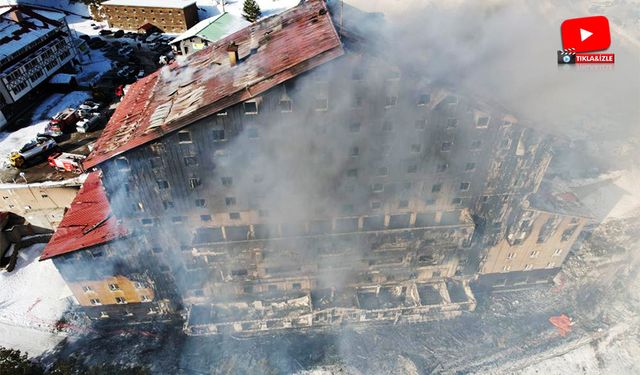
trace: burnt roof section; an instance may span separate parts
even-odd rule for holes
[[[593,214],[587,209],[573,192],[559,190],[550,183],[546,182],[541,185],[539,191],[528,198],[529,208],[542,211],[569,216],[572,216],[588,218],[593,218]]]
[[[83,185],[71,204],[63,219],[41,255],[40,261],[79,250],[103,244],[127,235],[127,230],[112,214],[108,199],[101,180],[100,171],[89,174]]]
[[[130,86],[127,93],[111,118],[89,157],[84,162],[85,168],[91,168],[115,156],[161,137],[231,106],[256,96],[265,91],[302,73],[342,55],[344,52],[339,38],[323,0],[308,0],[285,12],[265,19],[226,37],[210,47],[161,69]],[[232,42],[238,45],[239,63],[233,67],[230,63],[227,48]]]

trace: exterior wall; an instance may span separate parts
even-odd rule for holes
[[[194,37],[182,40],[178,44],[178,50],[182,54],[186,56],[205,48],[209,45],[209,41],[198,36],[194,36]]]
[[[107,16],[107,21],[110,28],[118,28],[128,30],[137,31],[139,27],[147,23],[151,23],[166,33],[175,33],[184,32],[198,22],[197,7],[193,4],[183,9],[175,8],[149,7],[114,5],[103,4],[103,8]]]
[[[560,268],[571,248],[576,241],[584,226],[588,223],[588,219],[583,217],[571,216],[530,209],[525,209],[511,225],[506,237],[494,246],[488,249],[485,260],[481,266],[480,274],[505,273],[519,271],[530,271]]]
[[[103,286],[119,274],[130,280],[148,280],[158,304],[151,305],[155,314],[169,300],[191,306],[187,333],[252,332],[281,328],[320,326],[344,322],[421,321],[450,317],[475,309],[475,301],[461,273],[478,220],[492,223],[505,219],[515,202],[536,190],[549,160],[543,138],[518,125],[513,118],[403,74],[374,59],[353,55],[322,67],[149,144],[136,148],[102,164],[103,180],[114,215],[136,234],[135,240],[118,241],[124,249],[80,251],[54,260],[78,296],[86,282],[110,296]],[[248,315],[221,322],[205,311],[214,307],[247,310]],[[100,306],[86,307],[90,316],[114,315]],[[81,266],[84,261],[91,274],[76,275]],[[494,233],[505,232],[506,223],[492,226]],[[436,302],[426,302],[429,290],[434,290]]]
[[[122,275],[116,276],[98,280],[86,280],[68,283],[68,286],[81,306],[92,306],[98,304],[105,305],[118,304],[116,297],[123,298],[128,303],[136,303],[152,301],[154,298],[153,290],[147,285],[140,282],[135,282]],[[98,303],[91,303],[91,299],[101,301]],[[112,288],[110,286],[117,286]]]
[[[172,312],[174,307],[170,301],[176,300],[173,279],[167,275],[150,274],[149,267],[158,268],[155,257],[150,256],[143,241],[139,238],[127,238],[138,246],[133,246],[125,241],[121,240],[83,250],[70,253],[53,258],[53,262],[73,294],[77,303],[76,309],[91,318],[108,318],[117,317],[124,318],[151,319],[160,314]],[[124,298],[118,302],[116,297]],[[114,283],[117,287],[109,286]]]
[[[14,103],[31,91],[38,85],[46,80],[76,56],[70,31],[65,21],[60,26],[32,44],[25,47],[31,51],[25,53],[21,52],[15,53],[21,57],[14,56],[7,58],[12,60],[9,66],[4,61],[0,61],[0,65],[5,67],[0,76],[0,92],[7,103]]]
[[[182,299],[190,304],[235,299],[242,296],[306,291],[338,285],[360,287],[415,279],[425,282],[456,276],[475,227],[470,215],[485,212],[481,209],[493,196],[502,206],[535,190],[546,167],[546,151],[541,138],[516,124],[513,118],[400,73],[377,60],[354,55],[323,67],[226,110],[102,164],[105,185],[115,215],[147,239],[154,253],[167,262],[168,272],[176,276]],[[315,172],[310,184],[301,186],[309,169]]]
[[[55,229],[61,221],[65,211],[70,205],[78,191],[78,187],[73,186],[65,187],[55,187],[39,186],[34,184],[30,186],[18,185],[14,187],[9,185],[4,185],[0,190],[0,211],[6,211],[15,213],[24,217],[31,223],[37,226],[51,229]]]

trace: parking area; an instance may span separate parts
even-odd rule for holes
[[[132,83],[137,79],[156,70],[162,64],[170,61],[175,57],[169,44],[173,37],[157,33],[150,34],[127,32],[121,30],[113,31],[104,28],[97,36],[81,35],[91,49],[99,49],[113,62],[111,75],[114,80],[124,84]]]

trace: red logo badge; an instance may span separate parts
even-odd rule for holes
[[[565,20],[561,25],[561,30],[563,49],[573,49],[576,53],[604,50],[609,48],[611,42],[608,18],[602,16],[594,16],[590,17],[577,18]]]

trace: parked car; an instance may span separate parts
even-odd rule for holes
[[[127,77],[133,75],[135,72],[135,70],[130,66],[127,65],[123,67],[116,73],[119,77]]]
[[[79,133],[86,133],[94,130],[98,127],[101,116],[100,113],[94,112],[85,117],[76,124],[76,131]]]
[[[118,50],[118,54],[122,56],[126,56],[132,54],[133,52],[133,48],[127,45],[122,47]]]
[[[56,141],[51,138],[45,137],[37,137],[37,138],[26,144],[17,152],[12,152],[9,157],[11,165],[17,168],[22,168],[36,163],[41,159],[45,158],[56,150],[58,148]]]
[[[140,69],[138,72],[137,77],[139,79],[144,77],[145,76],[145,72],[144,69]]]
[[[109,35],[113,33],[111,30],[107,29],[102,29],[104,30],[100,30],[99,35],[100,35],[104,36]]]
[[[100,104],[90,100],[88,100],[84,102],[78,107],[78,109],[83,110],[89,110],[94,111],[98,110],[101,106]]]
[[[104,47],[107,43],[102,39],[98,37],[92,37],[88,43],[90,48],[94,49],[98,49]]]

